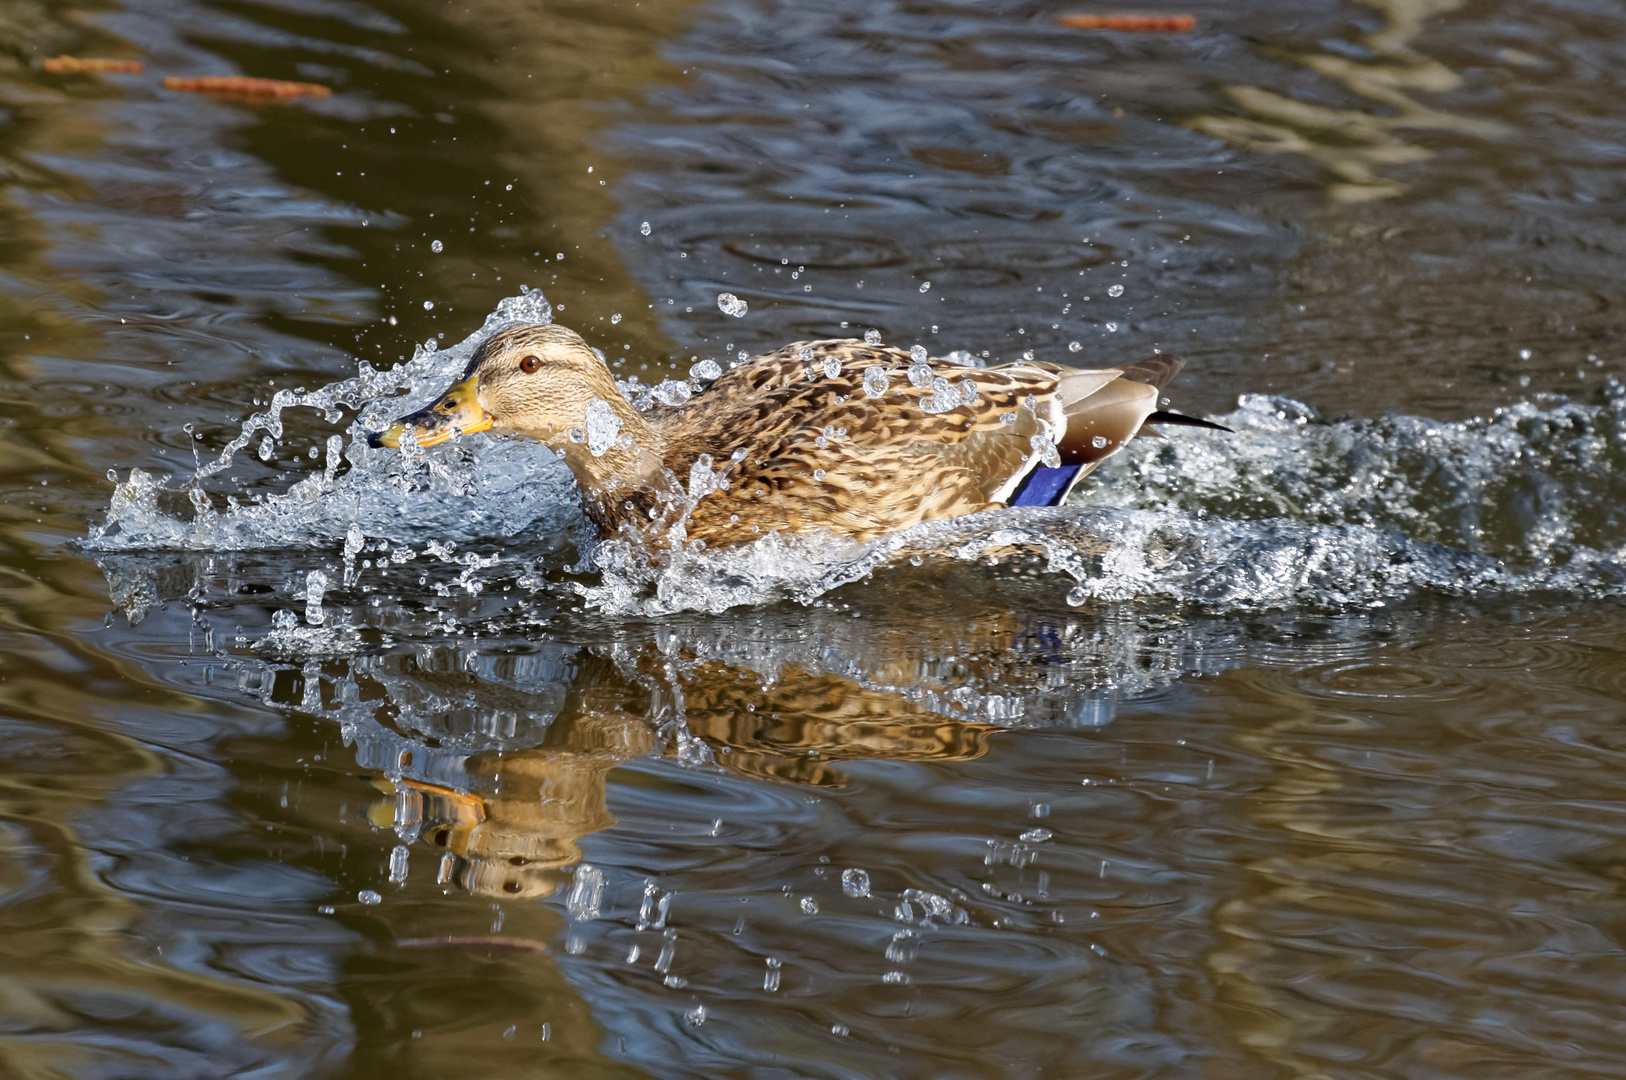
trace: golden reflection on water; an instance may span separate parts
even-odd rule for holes
[[[1415,95],[1448,93],[1463,84],[1460,74],[1411,47],[1427,19],[1462,8],[1464,0],[1362,0],[1389,16],[1389,26],[1360,40],[1375,56],[1364,61],[1325,53],[1289,54],[1291,58],[1386,108],[1384,112],[1313,105],[1257,86],[1231,85],[1225,91],[1244,112],[1243,116],[1206,115],[1190,120],[1190,126],[1255,151],[1301,154],[1325,168],[1337,179],[1328,186],[1329,196],[1340,202],[1359,202],[1396,196],[1407,186],[1383,175],[1382,168],[1419,162],[1434,156],[1430,150],[1406,139],[1400,132],[1410,129],[1428,129],[1489,138],[1505,131],[1499,122],[1459,116],[1424,104]]]
[[[439,877],[476,894],[497,897],[543,897],[553,893],[561,880],[556,873],[582,860],[581,839],[616,824],[606,805],[608,775],[622,763],[657,752],[679,756],[687,739],[703,741],[720,767],[744,776],[821,787],[839,787],[844,781],[833,762],[863,760],[915,761],[972,759],[982,755],[993,726],[953,720],[906,699],[905,693],[867,688],[840,676],[784,667],[770,679],[754,671],[714,661],[688,668],[680,681],[660,687],[655,664],[642,664],[648,683],[617,679],[608,665],[589,665],[594,682],[579,681],[579,707],[554,719],[541,746],[471,754],[460,763],[465,783],[455,787],[398,776],[378,776],[371,781],[386,797],[372,804],[367,817],[377,828],[411,832],[422,842],[447,852]],[[473,711],[503,712],[514,703],[505,688],[480,685],[464,694]],[[662,746],[661,717],[675,715],[686,730]]]

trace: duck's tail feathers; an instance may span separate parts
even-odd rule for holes
[[[1119,376],[1113,379],[1086,396],[1064,401],[1066,428],[1057,444],[1063,464],[1088,464],[1104,459],[1134,437],[1147,417],[1156,412],[1158,401],[1158,390],[1155,386]]]

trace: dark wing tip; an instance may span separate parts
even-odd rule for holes
[[[1166,389],[1185,365],[1184,357],[1173,354],[1158,354],[1127,365],[1120,365],[1124,378],[1134,381],[1149,384],[1161,390]]]
[[[1234,433],[1232,429],[1210,421],[1177,413],[1160,410],[1149,415],[1143,423],[1148,424],[1163,424],[1196,427],[1230,433]]]

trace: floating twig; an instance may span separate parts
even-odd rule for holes
[[[79,73],[110,73],[135,74],[144,71],[144,66],[140,61],[100,58],[82,58],[63,55],[41,60],[41,66],[44,71],[54,74]]]
[[[1061,15],[1054,18],[1055,23],[1072,28],[1138,32],[1167,32],[1182,33],[1194,30],[1196,23],[1195,17],[1190,15],[1161,15],[1109,14],[1105,15]]]
[[[302,96],[322,98],[330,96],[332,92],[328,87],[315,84],[242,76],[204,76],[200,77],[165,77],[164,88],[171,90],[198,93],[249,101],[264,100],[286,100]]]

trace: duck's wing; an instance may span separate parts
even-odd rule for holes
[[[917,386],[909,371],[921,366],[905,351],[848,340],[796,343],[724,374],[708,391],[665,422],[669,466],[681,477],[706,453],[730,486],[705,497],[695,509],[695,524],[723,512],[767,528],[812,528],[824,524],[858,535],[886,532],[925,520],[963,514],[1002,500],[1043,459],[1046,444],[1064,425],[1057,372],[1029,364],[982,370],[927,360],[930,377]],[[1066,371],[1070,378],[1100,383],[1117,375]]]

